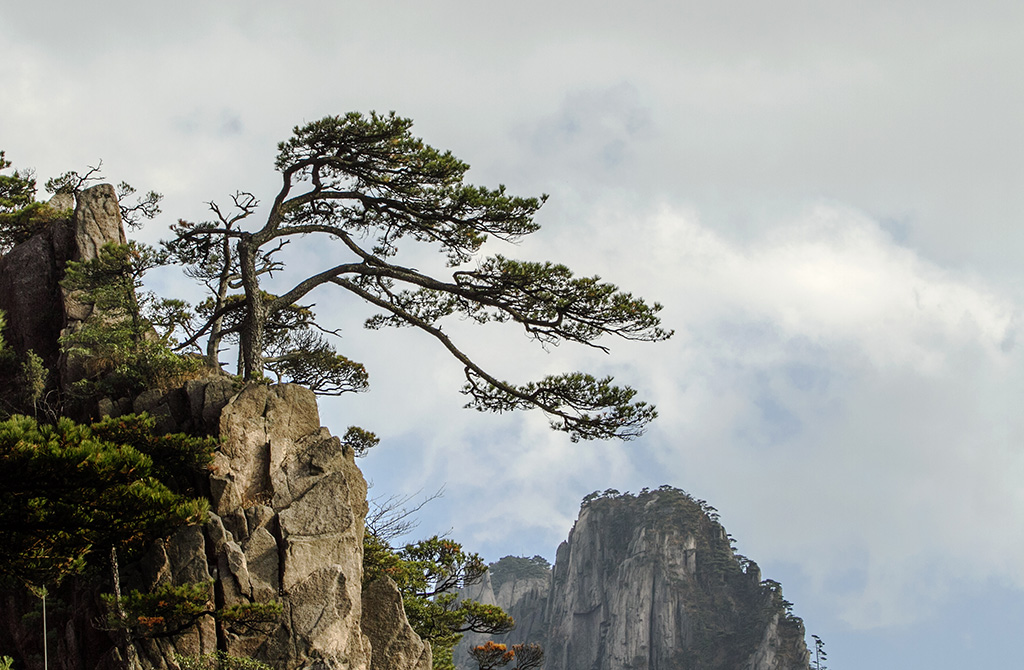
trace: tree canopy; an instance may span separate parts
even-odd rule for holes
[[[242,373],[246,379],[260,379],[273,360],[289,355],[270,353],[275,325],[313,290],[328,283],[382,310],[366,322],[367,327],[409,326],[431,335],[464,366],[469,408],[497,412],[538,407],[550,417],[552,427],[578,439],[637,437],[656,413],[651,405],[634,400],[635,390],[580,372],[553,375],[521,385],[503,381],[469,357],[442,327],[442,319],[456,317],[478,323],[507,322],[519,324],[530,338],[544,345],[573,342],[608,351],[598,340],[606,334],[643,342],[667,339],[672,333],[660,327],[658,303],[649,304],[596,277],[578,277],[564,265],[548,262],[523,262],[497,255],[480,259],[481,246],[490,238],[514,242],[540,228],[533,217],[546,198],[509,196],[504,186],[490,188],[464,183],[469,166],[448,152],[435,149],[411,134],[412,121],[396,115],[354,112],[295,127],[293,137],[279,144],[276,164],[282,187],[264,211],[251,193],[236,193],[231,213],[211,204],[217,220],[197,223],[180,221],[169,246],[212,291],[205,322],[185,344],[194,345],[202,335],[208,336],[207,356],[215,358],[222,338],[229,333],[238,336]],[[330,245],[337,262],[271,295],[262,289],[263,277],[281,268],[274,255],[291,239],[314,234]],[[434,245],[453,269],[450,278],[435,277],[396,262],[405,241]],[[337,355],[319,341],[309,341],[328,362]],[[246,228],[247,220],[262,211],[262,223]],[[351,371],[352,361],[338,361],[337,370]],[[231,298],[231,290],[241,289],[244,297]]]

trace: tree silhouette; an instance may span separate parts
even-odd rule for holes
[[[293,137],[280,144],[276,165],[283,181],[260,226],[248,231],[243,224],[260,210],[250,194],[235,194],[235,214],[225,214],[213,204],[218,221],[198,223],[178,222],[175,239],[168,243],[193,260],[215,256],[217,261],[199,272],[214,293],[207,321],[186,345],[207,334],[216,341],[230,330],[238,334],[243,374],[248,381],[261,379],[268,364],[268,338],[276,319],[315,289],[329,283],[383,311],[367,321],[367,327],[405,326],[417,328],[438,340],[464,367],[469,407],[489,411],[539,408],[549,416],[552,426],[576,439],[636,437],[657,413],[646,403],[633,401],[635,391],[580,372],[552,375],[520,386],[500,380],[469,357],[442,328],[440,321],[453,316],[478,323],[509,322],[520,324],[530,338],[544,345],[574,342],[608,351],[597,339],[606,334],[632,340],[657,341],[672,335],[660,327],[657,304],[650,305],[595,277],[577,277],[564,265],[516,261],[499,255],[477,258],[483,244],[491,238],[513,242],[539,229],[533,218],[546,197],[510,197],[503,186],[492,189],[464,183],[468,166],[448,152],[439,152],[411,134],[412,121],[394,115],[352,113],[339,117],[328,117],[295,129]],[[339,260],[323,270],[308,275],[275,295],[262,290],[262,277],[279,268],[273,256],[289,240],[316,235]],[[405,242],[433,244],[455,270],[446,280],[394,262]],[[245,298],[232,300],[224,288],[241,287]],[[208,345],[207,356],[218,347]]]

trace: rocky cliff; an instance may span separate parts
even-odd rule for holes
[[[234,393],[231,379],[195,381],[162,397],[151,409],[170,417],[171,406],[189,406],[188,416],[197,422],[216,415],[221,442],[210,473],[211,520],[201,528],[188,528],[157,544],[136,568],[136,587],[147,591],[162,583],[213,582],[211,597],[217,609],[247,602],[280,601],[284,611],[278,622],[263,630],[240,630],[206,621],[189,634],[167,641],[143,641],[137,646],[146,668],[174,667],[175,654],[198,654],[220,649],[232,655],[257,658],[281,669],[428,670],[431,664],[430,647],[409,628],[397,589],[392,583],[374,583],[364,592],[362,585],[362,542],[367,488],[350,449],[321,426],[314,393],[297,385],[249,385]]]
[[[217,374],[168,391],[149,391],[133,399],[104,399],[97,408],[102,415],[145,411],[156,417],[162,431],[217,435],[221,441],[204,487],[211,501],[210,521],[156,542],[143,559],[122,568],[123,588],[147,591],[161,584],[208,583],[210,602],[218,608],[249,602],[279,601],[284,615],[261,630],[238,628],[206,618],[179,637],[135,641],[137,655],[144,668],[176,668],[175,656],[220,650],[236,656],[250,656],[282,669],[429,670],[431,663],[430,647],[410,629],[393,582],[374,583],[364,592],[362,585],[362,542],[367,488],[350,449],[321,426],[315,394],[295,385],[243,385]],[[54,203],[56,209],[74,211],[0,258],[0,309],[7,311],[6,339],[18,355],[31,350],[41,356],[57,384],[68,375],[57,340],[61,332],[88,316],[89,306],[78,304],[58,286],[66,261],[91,259],[105,242],[125,241],[113,188],[103,184]],[[69,670],[123,667],[112,637],[93,625],[103,612],[98,593],[112,590],[103,572],[69,580],[50,595],[51,667]],[[0,594],[0,652],[14,655],[28,668],[42,667],[41,638],[22,616],[39,602],[22,590]]]
[[[85,190],[77,198],[67,193],[58,193],[48,203],[58,216],[52,224],[0,257],[0,310],[6,311],[8,324],[4,334],[6,342],[20,355],[32,350],[50,370],[57,370],[60,356],[59,336],[63,330],[88,316],[89,308],[70,299],[59,285],[67,261],[85,261],[96,258],[99,249],[107,242],[125,243],[120,211],[114,188],[108,184],[100,184]]]
[[[635,495],[608,494],[588,497],[567,540],[557,550],[556,561],[548,579],[534,574],[504,578],[498,588],[483,582],[466,595],[507,608],[517,620],[518,628],[498,641],[510,643],[535,642],[545,646],[547,670],[805,670],[809,666],[802,621],[790,615],[775,582],[763,582],[755,563],[733,553],[729,538],[712,509],[679,490],[665,487]],[[467,645],[481,643],[476,637],[456,652],[456,658],[468,669]]]
[[[198,653],[220,648],[233,655],[256,657],[280,668],[369,668],[371,647],[361,630],[362,523],[366,508],[366,486],[349,449],[320,426],[315,397],[309,390],[293,385],[272,386],[252,385],[231,396],[220,412],[219,425],[223,443],[216,453],[210,476],[212,514],[204,528],[188,528],[155,547],[140,567],[144,590],[163,582],[214,582],[213,598],[217,607],[249,602],[279,601],[285,610],[281,619],[266,632],[233,631],[227,626],[218,631],[197,629],[194,635],[165,643],[145,643],[142,650],[151,668],[168,667],[175,653]],[[194,390],[222,398],[228,380],[193,386]]]

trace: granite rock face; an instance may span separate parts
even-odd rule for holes
[[[211,519],[203,528],[186,528],[154,549],[142,564],[143,589],[168,580],[174,583],[214,581],[212,597],[218,608],[248,602],[280,601],[285,611],[276,624],[264,631],[235,631],[206,624],[172,642],[139,644],[139,652],[149,668],[171,667],[174,654],[206,653],[218,648],[238,656],[252,656],[277,668],[370,669],[371,647],[361,628],[362,604],[362,538],[366,504],[366,484],[354,461],[354,454],[320,425],[315,394],[297,385],[249,385],[228,400],[221,410],[219,423],[222,442],[210,471]],[[213,388],[208,396],[220,397],[223,390]],[[208,390],[195,383],[190,388],[194,392]]]
[[[114,187],[109,184],[98,184],[83,191],[78,195],[73,220],[74,221],[72,251],[66,260],[79,261],[89,260],[98,257],[100,248],[108,242],[124,244],[126,239],[122,223],[120,208]]]
[[[549,584],[535,576],[504,581],[496,590],[484,582],[463,595],[504,607],[517,619],[517,630],[494,639],[508,644],[538,642],[544,646],[547,670],[686,670],[806,670],[808,661],[802,621],[786,613],[780,590],[774,583],[762,583],[757,565],[733,552],[727,535],[711,508],[676,489],[664,488],[635,496],[613,493],[587,499],[567,540],[558,549]],[[455,654],[463,668],[469,668],[466,646]],[[466,642],[479,644],[482,638]]]

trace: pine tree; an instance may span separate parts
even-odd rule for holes
[[[364,537],[364,585],[386,575],[395,582],[403,596],[403,605],[411,626],[418,635],[432,644],[434,670],[454,670],[453,649],[466,631],[496,634],[507,632],[514,627],[514,620],[499,607],[470,600],[459,600],[457,590],[478,581],[488,569],[479,554],[465,552],[460,544],[452,540],[435,536],[395,550],[369,532]]]
[[[92,555],[104,560],[110,548],[117,548],[129,555],[142,548],[153,538],[165,536],[182,526],[203,521],[207,508],[206,501],[175,493],[155,477],[154,459],[131,445],[104,440],[91,428],[62,417],[55,425],[41,425],[35,420],[21,415],[0,423],[0,491],[0,557],[6,578],[29,585],[42,586],[58,584],[64,577],[81,572]]]
[[[367,322],[367,327],[409,326],[431,335],[464,366],[469,407],[494,412],[538,408],[549,416],[553,428],[569,433],[571,439],[635,438],[656,415],[653,407],[634,400],[634,390],[613,385],[612,380],[578,372],[550,376],[521,386],[498,379],[469,357],[442,328],[440,321],[453,316],[478,323],[507,322],[519,324],[530,338],[546,346],[566,341],[606,350],[597,340],[605,334],[641,341],[664,340],[672,334],[660,327],[658,304],[649,304],[596,277],[577,277],[565,265],[517,261],[501,256],[477,257],[487,239],[515,241],[539,229],[533,217],[546,197],[511,197],[502,185],[494,189],[464,183],[469,165],[411,135],[411,120],[394,115],[349,113],[297,127],[289,140],[280,143],[276,164],[283,185],[267,208],[264,223],[246,230],[246,221],[258,212],[251,194],[235,194],[236,215],[218,214],[217,222],[179,222],[172,246],[197,263],[206,254],[217,254],[219,266],[196,271],[215,289],[208,320],[186,345],[209,333],[215,341],[225,333],[224,322],[231,317],[237,324],[243,375],[248,380],[261,380],[268,365],[268,337],[274,319],[320,286],[331,285],[383,311]],[[277,266],[272,257],[285,243],[313,235],[336,250],[337,264],[305,277],[274,296],[262,289],[263,278]],[[404,242],[434,244],[454,269],[449,280],[435,277],[394,262]],[[223,291],[232,285],[242,289],[245,298],[233,301]]]

